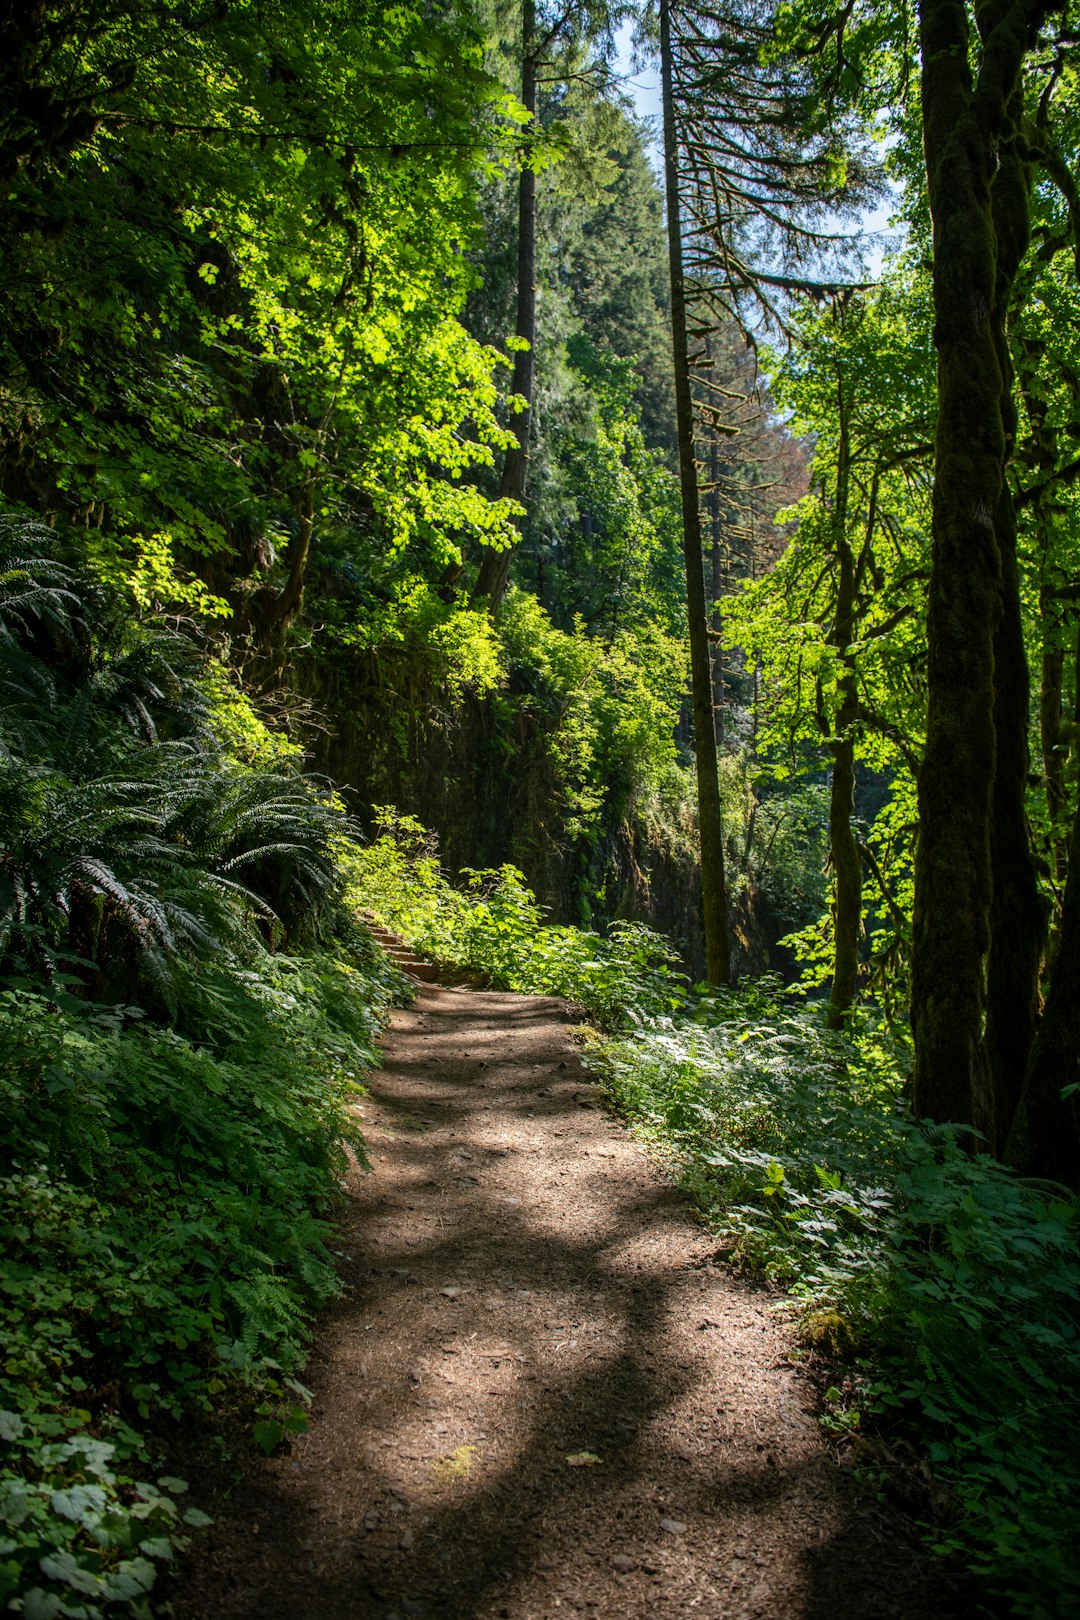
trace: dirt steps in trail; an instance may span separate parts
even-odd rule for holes
[[[419,956],[406,941],[365,914],[362,919],[372,937],[390,957],[397,967],[416,983],[439,984],[477,989],[486,988],[489,982],[486,975]]]
[[[410,1009],[398,1012],[361,1111],[374,1173],[354,1178],[340,1237],[345,1294],[324,1324],[305,1379],[315,1391],[309,1431],[286,1454],[252,1464],[250,1476],[182,1568],[172,1597],[180,1620],[555,1620],[575,1614],[613,1620],[913,1620],[957,1614],[899,1518],[865,1495],[823,1444],[812,1387],[790,1360],[791,1340],[763,1295],[729,1275],[678,1193],[603,1108],[573,1045],[566,1008],[552,999],[427,986]]]
[[[364,924],[375,941],[387,954],[398,968],[410,978],[419,983],[435,983],[441,978],[438,965],[418,955],[402,938],[365,916]]]

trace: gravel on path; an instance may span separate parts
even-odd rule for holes
[[[916,1620],[953,1613],[898,1519],[866,1497],[828,1454],[814,1412],[814,1390],[790,1360],[791,1337],[762,1296],[721,1266],[684,1200],[623,1128],[600,1107],[571,1037],[569,1009],[554,999],[428,986],[395,1018],[361,1112],[374,1174],[355,1176],[341,1232],[343,1296],[326,1321],[306,1377],[315,1392],[309,1432],[255,1470],[193,1553],[173,1595],[177,1616],[275,1620],[549,1620],[578,1613],[614,1620]]]

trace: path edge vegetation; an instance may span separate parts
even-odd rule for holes
[[[1022,1177],[974,1145],[963,1127],[919,1123],[910,1113],[911,1048],[870,1015],[840,1031],[830,1027],[828,1004],[800,1005],[773,979],[733,989],[688,983],[670,943],[641,926],[616,927],[606,937],[548,923],[517,869],[463,873],[456,888],[446,880],[432,838],[417,820],[383,809],[378,837],[355,854],[352,893],[367,914],[437,961],[485,975],[495,988],[565,997],[582,1011],[585,1058],[617,1112],[676,1172],[731,1264],[757,1272],[789,1298],[801,1345],[836,1368],[820,1420],[870,1490],[898,1502],[921,1526],[929,1547],[1030,1620],[1052,1620],[1080,1591],[1073,1551],[1080,1522],[1069,1482],[1080,1478],[1070,1442],[1080,1359],[1080,1204],[1063,1186]]]

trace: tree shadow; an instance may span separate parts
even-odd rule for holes
[[[512,1620],[570,1613],[673,1616],[688,1557],[696,1559],[707,1596],[688,1620],[757,1615],[764,1620],[886,1620],[945,1616],[910,1545],[883,1541],[882,1518],[851,1508],[838,1524],[831,1467],[820,1451],[786,1460],[781,1441],[754,1446],[697,1435],[680,1445],[700,1363],[671,1361],[660,1348],[671,1311],[690,1308],[689,1267],[649,1248],[668,1226],[686,1243],[686,1199],[657,1177],[611,1199],[605,1219],[560,1226],[484,1181],[481,1061],[498,1063],[499,1110],[509,1119],[576,1122],[582,1078],[556,1029],[549,1050],[555,1077],[545,1074],[545,1048],[514,1054],[505,1021],[544,1028],[564,1009],[514,1004],[498,1011],[501,1032],[469,1030],[469,1054],[436,1066],[399,1044],[373,1083],[381,1113],[397,1124],[434,1112],[440,1135],[394,1128],[395,1183],[369,1183],[342,1227],[344,1294],[326,1318],[308,1378],[316,1392],[312,1434],[248,1478],[174,1597],[178,1614],[232,1620]],[[787,1552],[786,1590],[799,1588],[799,1609],[776,1608],[765,1548]],[[431,999],[421,1015],[433,1037],[478,1015]],[[407,1324],[397,1361],[384,1357],[378,1324]],[[483,1307],[507,1293],[529,1305],[506,1319]],[[477,1176],[454,1174],[467,1125]],[[818,1499],[829,1505],[816,1546],[806,1543]],[[433,1415],[449,1403],[457,1419],[436,1432]],[[696,1527],[692,1550],[684,1539],[682,1515]],[[801,1527],[781,1548],[785,1518]],[[454,1405],[439,1384],[467,1392]],[[417,1216],[402,1236],[401,1210]],[[709,1353],[730,1353],[719,1336]]]

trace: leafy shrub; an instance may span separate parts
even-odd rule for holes
[[[916,1126],[903,1108],[904,1053],[872,1032],[855,1041],[825,1032],[807,1012],[794,1015],[770,998],[767,986],[744,997],[720,993],[697,1005],[697,1021],[665,1022],[595,1044],[590,1060],[618,1106],[645,1134],[681,1162],[685,1178],[715,1227],[730,1233],[741,1256],[787,1286],[804,1307],[810,1338],[822,1338],[831,1352],[862,1355],[866,1397],[882,1419],[916,1424],[937,1477],[952,1491],[952,1517],[933,1532],[940,1551],[959,1554],[1025,1617],[1048,1620],[1080,1604],[1080,1576],[1074,1554],[1080,1529],[1080,1472],[1073,1443],[1080,1381],[1080,1266],[1077,1203],[1059,1188],[1026,1183],[986,1156],[972,1154],[956,1129]]]
[[[112,1602],[140,1605],[185,1518],[173,1499],[181,1486],[148,1482],[147,1467],[171,1425],[234,1394],[283,1396],[303,1357],[307,1322],[336,1288],[328,1216],[349,1148],[363,1159],[363,1143],[348,1106],[375,1057],[375,1036],[394,976],[370,977],[329,957],[298,959],[258,955],[243,965],[205,967],[194,1015],[205,1023],[202,1041],[104,1007],[62,1011],[40,992],[10,988],[0,996],[0,1150],[7,1169],[0,1185],[0,1237],[6,1258],[0,1285],[0,1493],[7,1505],[9,1533],[0,1545],[0,1598],[23,1593],[26,1613],[95,1615]]]
[[[416,948],[445,963],[485,974],[495,986],[525,993],[557,995],[576,1002],[607,1028],[628,1027],[683,1005],[685,980],[677,970],[678,957],[669,941],[640,923],[614,923],[606,937],[571,927],[545,925],[543,912],[519,871],[509,864],[493,871],[464,870],[465,888],[453,888],[440,869],[435,840],[417,820],[385,807],[379,812],[379,836],[367,846],[355,846],[347,853],[351,902],[382,925],[396,931]]]
[[[0,1602],[39,1620],[88,1620],[121,1607],[145,1616],[156,1569],[202,1515],[177,1503],[185,1484],[157,1469],[172,1430],[224,1404],[260,1411],[255,1440],[269,1448],[303,1416],[275,1409],[304,1395],[295,1381],[312,1313],[336,1288],[328,1216],[350,1152],[363,1161],[363,1143],[349,1105],[375,1058],[375,1039],[388,1003],[405,982],[343,911],[336,853],[349,827],[336,801],[302,775],[239,691],[177,632],[143,624],[116,593],[63,566],[50,531],[0,523],[0,1082],[0,1502]]]

